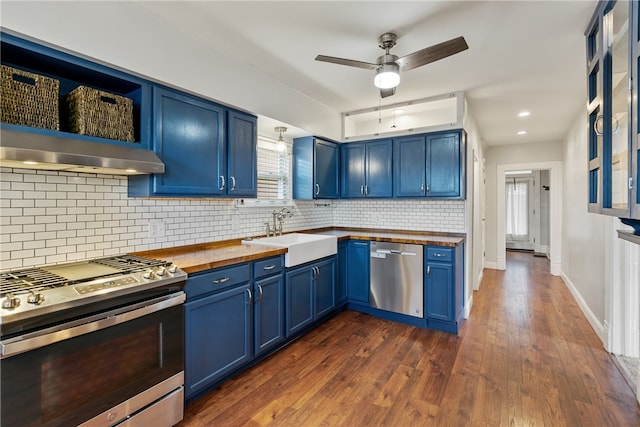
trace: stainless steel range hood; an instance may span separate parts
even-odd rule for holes
[[[62,136],[25,132],[2,128],[0,132],[0,166],[19,168],[54,170],[125,175],[164,173],[164,165],[154,152],[150,150],[75,139]]]

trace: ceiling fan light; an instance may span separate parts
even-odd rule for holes
[[[390,89],[395,87],[399,85],[400,80],[399,69],[398,65],[394,63],[384,64],[380,66],[374,79],[374,85],[381,89]]]

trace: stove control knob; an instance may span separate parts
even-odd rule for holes
[[[159,267],[157,271],[156,270],[156,275],[161,277],[165,275],[166,271],[166,268],[164,267]]]
[[[173,274],[176,273],[178,268],[177,265],[173,264],[169,267],[168,271]]]
[[[143,274],[143,278],[146,279],[152,279],[155,275],[153,271],[151,269]]]
[[[20,300],[18,297],[14,297],[10,292],[2,302],[2,308],[11,310],[17,308],[20,304]]]
[[[31,292],[27,299],[27,302],[31,304],[39,305],[43,303],[45,299],[44,295],[41,293],[37,293]]]

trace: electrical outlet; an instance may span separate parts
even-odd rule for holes
[[[149,238],[153,239],[165,237],[166,229],[164,220],[160,219],[151,219],[149,222]]]

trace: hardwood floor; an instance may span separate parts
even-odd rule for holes
[[[634,395],[560,279],[549,274],[548,260],[523,253],[508,253],[506,272],[485,269],[481,290],[475,293],[471,316],[464,324],[459,336],[402,325],[350,311],[345,311],[258,365],[223,384],[187,407],[181,427],[222,426],[543,426],[640,426],[640,408]]]

